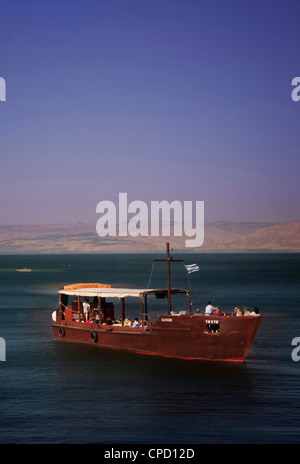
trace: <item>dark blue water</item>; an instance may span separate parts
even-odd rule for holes
[[[185,259],[186,264],[198,263],[201,272],[190,274],[190,282],[181,264],[175,264],[171,271],[175,287],[190,287],[193,291],[193,308],[203,309],[209,299],[228,311],[239,305],[258,306],[264,318],[245,365],[187,361],[139,355],[82,345],[61,343],[53,340],[51,328],[51,314],[57,304],[57,291],[62,284],[77,282],[98,282],[137,287],[147,286],[152,268],[152,255],[1,255],[0,260],[0,336],[6,341],[6,361],[0,362],[1,387],[0,392],[0,443],[84,443],[117,444],[287,443],[300,443],[300,363],[293,361],[291,341],[300,335],[300,254],[204,254],[175,257]],[[153,271],[150,287],[165,285],[165,269],[158,263]],[[19,273],[14,269],[26,267],[34,269],[32,273]]]

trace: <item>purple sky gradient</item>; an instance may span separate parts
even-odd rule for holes
[[[291,80],[300,74],[300,1],[296,0],[183,0],[97,0],[67,0],[37,1],[11,0],[0,5],[0,76],[6,80],[6,102],[0,102],[0,224],[75,222],[97,222],[96,205],[103,200],[117,201],[119,192],[128,192],[128,200],[198,200],[205,201],[205,221],[221,220],[248,221],[286,221],[299,219],[300,125],[300,103],[291,99]]]

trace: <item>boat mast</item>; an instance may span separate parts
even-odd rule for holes
[[[169,243],[166,243],[166,251],[167,259],[155,259],[152,261],[166,261],[167,263],[167,277],[168,297],[168,314],[171,314],[171,287],[170,268],[170,263],[171,261],[175,262],[183,262],[183,260],[173,260],[173,257],[170,256],[170,252]]]
[[[167,273],[168,291],[168,312],[170,315],[171,311],[171,288],[170,269],[170,260],[171,260],[170,256],[169,247],[169,243],[167,243],[166,246],[167,264]]]

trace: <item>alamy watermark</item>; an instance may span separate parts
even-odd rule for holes
[[[291,97],[293,101],[298,102],[300,99],[300,77],[296,77],[292,79],[292,81],[291,85],[295,87],[292,91],[291,96]]]
[[[297,347],[293,349],[291,355],[292,359],[294,362],[298,362],[300,359],[300,337],[294,337],[292,341],[292,346],[296,346]]]
[[[0,338],[0,361],[6,361],[6,344],[5,340],[1,337]]]
[[[0,101],[6,101],[6,83],[4,78],[0,77]]]
[[[185,247],[199,247],[203,244],[204,238],[204,201],[180,201],[176,200],[169,202],[165,200],[159,201],[150,201],[150,209],[145,201],[137,200],[133,201],[128,204],[127,193],[119,193],[119,201],[117,207],[113,201],[106,200],[99,202],[95,211],[101,215],[97,222],[96,227],[97,234],[101,237],[108,236],[119,236],[123,237],[129,235],[133,237],[142,236],[150,236],[154,237],[163,236],[170,236],[172,229],[174,236],[183,236],[188,237],[185,241]]]

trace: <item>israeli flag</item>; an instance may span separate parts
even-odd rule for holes
[[[187,272],[190,273],[197,271],[199,271],[199,266],[196,264],[192,264],[188,265],[185,265]]]

